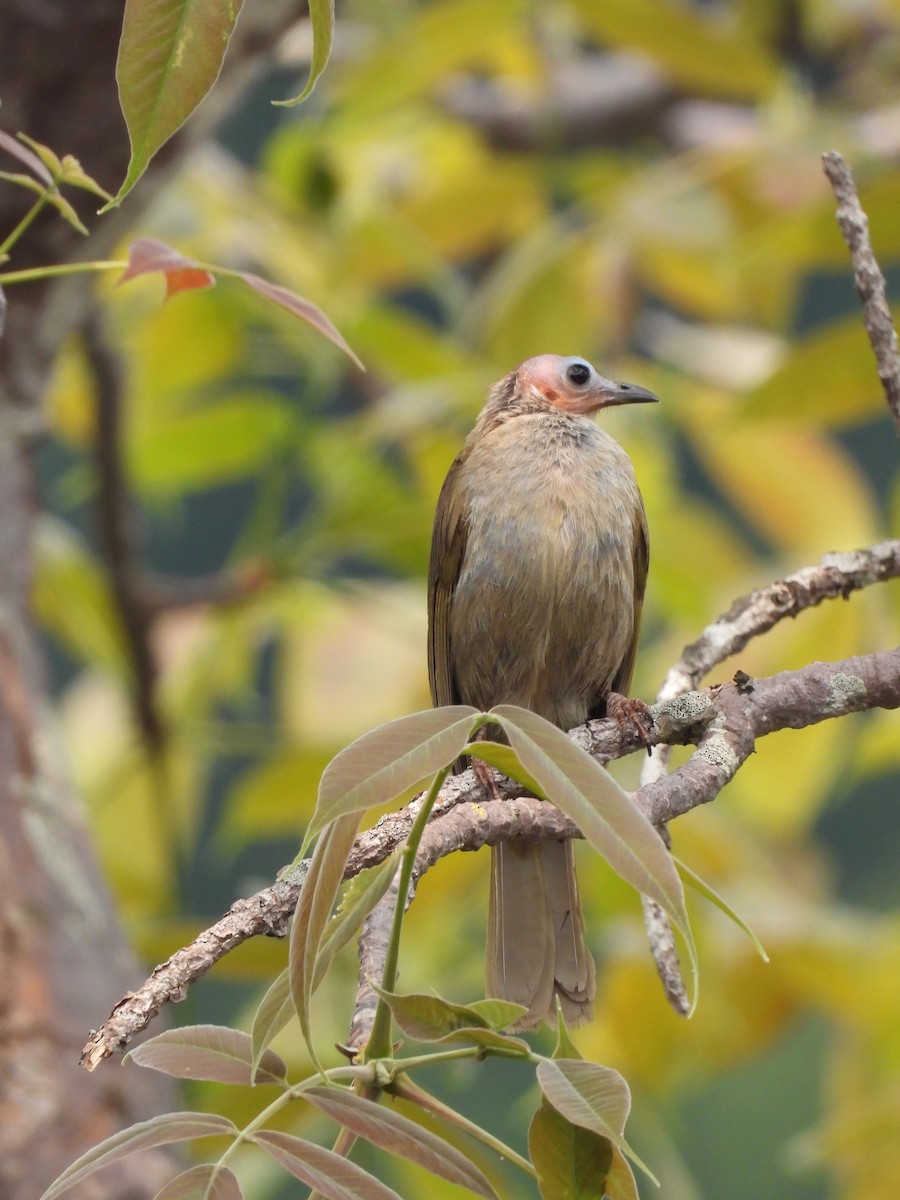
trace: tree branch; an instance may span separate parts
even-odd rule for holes
[[[884,277],[874,255],[868,233],[868,222],[859,200],[850,169],[839,152],[830,150],[822,155],[824,169],[838,201],[837,220],[850,251],[856,288],[862,304],[863,320],[876,361],[878,373],[897,432],[900,437],[900,355],[897,338],[887,301]]]
[[[900,649],[829,664],[818,663],[763,680],[713,688],[674,699],[651,709],[656,723],[655,740],[671,743],[697,742],[697,750],[688,762],[670,775],[638,790],[634,799],[651,822],[662,824],[715,797],[752,752],[757,738],[784,728],[799,728],[859,710],[900,707]],[[82,1064],[90,1070],[109,1055],[124,1050],[168,1002],[182,1000],[190,984],[239,943],[259,934],[283,937],[302,885],[303,872],[297,870],[267,889],[236,903],[222,919],[160,966],[136,992],[120,1001],[103,1027],[94,1033],[83,1051]],[[492,800],[471,769],[445,783],[417,859],[414,883],[439,858],[459,850],[473,850],[513,838],[556,839],[581,836],[576,826],[553,806],[524,796],[521,786],[502,778],[497,785],[502,801]],[[417,800],[358,837],[345,869],[345,879],[386,858],[404,838],[414,818]],[[591,739],[604,747],[604,758],[614,758],[639,748],[612,721],[592,722]],[[365,1014],[357,1018],[353,1037],[365,1039]],[[365,974],[379,977],[374,956]],[[586,727],[572,732],[581,742]]]

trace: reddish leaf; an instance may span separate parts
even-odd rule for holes
[[[148,1067],[178,1078],[208,1080],[231,1084],[249,1084],[251,1080],[252,1042],[246,1033],[226,1027],[211,1025],[196,1025],[165,1031],[132,1050],[127,1057],[142,1066]],[[255,1075],[255,1082],[281,1084],[286,1077],[287,1069],[282,1059],[271,1050],[261,1056]]]
[[[118,281],[119,285],[144,274],[159,273],[164,275],[166,283],[166,299],[180,291],[204,289],[213,286],[216,281],[210,272],[197,266],[196,262],[164,243],[155,239],[141,238],[131,243],[129,250],[128,266]]]
[[[243,1194],[237,1179],[229,1169],[215,1164],[201,1164],[190,1168],[174,1178],[157,1193],[154,1200],[243,1200]]]
[[[247,272],[236,272],[237,276],[250,286],[253,290],[297,316],[309,324],[345,353],[362,371],[366,368],[331,321],[317,306],[285,288],[272,283],[257,275]]]
[[[125,179],[112,204],[118,204],[134,185],[155,153],[193,112],[217,78],[243,0],[126,0],[116,73],[121,107],[127,124],[131,148],[131,158]]]
[[[212,1114],[185,1112],[177,1112],[162,1115],[129,1127],[111,1136],[89,1150],[66,1169],[43,1194],[40,1200],[53,1200],[99,1169],[134,1152],[176,1142],[211,1136],[237,1136],[238,1130],[228,1118]]]
[[[442,1138],[417,1124],[390,1107],[362,1097],[345,1089],[316,1087],[303,1091],[303,1097],[321,1109],[339,1123],[380,1148],[417,1163],[433,1173],[484,1197],[493,1198],[497,1194],[483,1173],[458,1150]]]
[[[355,1164],[329,1150],[287,1133],[264,1130],[254,1134],[253,1139],[290,1173],[329,1200],[401,1200],[397,1193]]]

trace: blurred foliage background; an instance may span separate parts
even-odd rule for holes
[[[895,0],[543,0],[346,1],[339,5],[335,57],[309,105],[292,111],[269,104],[296,91],[310,37],[302,22],[261,79],[167,187],[133,235],[156,236],[201,259],[257,271],[321,304],[368,366],[364,377],[317,335],[229,283],[161,306],[158,280],[100,291],[106,341],[123,363],[121,445],[142,588],[157,597],[148,634],[156,676],[148,703],[165,729],[162,753],[151,755],[136,717],[134,653],[97,529],[110,448],[98,452],[96,354],[74,337],[59,363],[51,399],[52,433],[39,451],[45,501],[34,602],[47,634],[62,731],[110,878],[139,950],[152,965],[293,857],[313,805],[318,774],[333,752],[381,721],[429,705],[425,664],[425,576],[434,503],[444,474],[493,381],[533,353],[577,354],[664,397],[659,409],[613,412],[602,420],[633,457],[649,515],[652,566],[634,691],[649,700],[679,650],[738,595],[835,550],[861,547],[896,532],[900,510],[897,447],[864,335],[819,153],[835,146],[852,161],[882,266],[900,261],[900,7]],[[672,828],[678,852],[749,919],[773,959],[766,967],[737,930],[701,901],[692,902],[702,964],[700,1009],[688,1024],[668,1010],[646,949],[637,898],[595,861],[582,860],[581,880],[601,977],[597,1019],[576,1037],[584,1054],[621,1070],[635,1091],[630,1140],[662,1178],[665,1200],[773,1197],[893,1200],[900,1192],[900,824],[897,819],[900,742],[895,714],[879,713],[767,738],[725,795]],[[405,933],[400,985],[467,1001],[480,995],[487,873],[482,855],[445,860],[422,884]],[[896,644],[900,595],[895,583],[823,607],[777,629],[719,672],[761,675]],[[261,941],[233,953],[178,1011],[178,1019],[247,1022],[255,1000],[286,958],[285,946]],[[428,1082],[519,1146],[534,1099],[516,1070],[483,1063]],[[321,990],[321,1044],[343,1039],[356,985],[352,951]],[[384,1177],[406,1194],[463,1195],[451,1186],[394,1165]],[[236,1112],[256,1100],[228,1092],[214,1101]],[[298,1062],[300,1042],[285,1034],[278,1048]],[[517,1178],[507,1194],[531,1195]]]

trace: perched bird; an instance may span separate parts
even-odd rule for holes
[[[502,702],[526,707],[565,730],[606,713],[609,699],[621,711],[631,678],[648,566],[648,536],[644,509],[631,462],[623,449],[590,418],[603,407],[658,400],[646,389],[605,379],[582,358],[542,355],[528,359],[492,387],[485,405],[445,481],[437,504],[429,573],[429,676],[434,704],[468,703],[484,710]],[[557,994],[570,1023],[591,1017],[596,968],[586,945],[571,842],[528,843],[511,841],[492,850],[486,974],[487,994],[521,1003],[529,1010],[517,1027],[526,1029],[554,1016]]]

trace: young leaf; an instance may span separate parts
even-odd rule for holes
[[[327,64],[331,52],[335,22],[334,11],[334,0],[308,0],[308,8],[313,37],[313,49],[308,80],[302,92],[291,100],[274,102],[277,106],[290,107],[300,103],[310,95]]]
[[[231,1171],[226,1167],[215,1164],[199,1164],[181,1173],[164,1186],[156,1195],[154,1200],[243,1200],[243,1194],[237,1179]]]
[[[510,746],[487,740],[467,744],[463,749],[463,754],[476,758],[494,767],[510,778],[520,783],[538,798],[547,798],[538,782],[529,775]]]
[[[120,102],[131,144],[131,157],[125,178],[115,198],[106,207],[119,204],[142,175],[151,158],[193,112],[217,78],[243,0],[126,0],[116,72]]]
[[[474,1011],[487,1022],[490,1028],[497,1031],[505,1029],[527,1013],[527,1007],[513,1002],[496,999],[486,999],[472,1002],[468,1007],[470,1011]]]
[[[270,1083],[281,1085],[285,1079],[288,1070],[282,1059],[272,1051],[266,1051],[251,1076],[252,1048],[251,1038],[241,1031],[214,1025],[198,1025],[167,1030],[136,1047],[126,1056],[136,1063],[178,1078],[209,1080],[229,1084]]]
[[[350,850],[359,827],[360,813],[353,813],[341,817],[328,826],[317,845],[300,893],[290,935],[289,968],[291,992],[303,1035],[314,1062],[318,1062],[311,1039],[309,1008],[314,985],[315,967],[323,934],[329,920]]]
[[[673,860],[683,880],[697,891],[733,921],[750,939],[763,962],[769,963],[769,956],[751,928],[727,903],[713,888],[681,860],[673,855]]]
[[[561,1004],[557,1001],[557,1042],[551,1057],[555,1060],[562,1059],[581,1060],[582,1056],[572,1041],[563,1013]]]
[[[252,1139],[292,1175],[329,1200],[401,1200],[398,1194],[357,1165],[332,1151],[290,1134],[276,1131],[262,1130],[252,1134]]]
[[[538,1173],[538,1183],[543,1200],[604,1200],[608,1175],[613,1161],[613,1146],[609,1139],[590,1130],[573,1124],[544,1099],[531,1121],[528,1140],[530,1157]]]
[[[303,1091],[303,1097],[354,1133],[382,1149],[417,1163],[438,1176],[487,1198],[495,1197],[496,1193],[483,1173],[458,1150],[443,1139],[386,1105],[365,1098],[345,1089],[314,1087]]]
[[[410,1037],[423,1042],[459,1042],[514,1051],[525,1054],[530,1053],[530,1048],[524,1040],[499,1033],[488,1027],[485,1017],[474,1007],[453,1004],[439,997],[427,994],[400,995],[375,988],[379,995],[386,1000],[399,1027]]]
[[[204,289],[215,285],[215,278],[210,272],[196,264],[195,260],[188,258],[159,240],[148,238],[139,238],[130,244],[127,267],[118,281],[119,284],[148,273],[160,273],[164,275],[166,286],[166,300],[179,291]]]
[[[0,130],[0,147],[8,153],[29,167],[46,187],[52,186],[53,178],[40,158],[34,153],[4,131]]]
[[[254,1015],[251,1029],[252,1067],[254,1071],[268,1045],[287,1024],[296,1012],[291,992],[289,969],[285,968],[276,978],[267,990]]]
[[[525,770],[537,781],[544,795],[576,822],[587,841],[608,861],[615,871],[642,894],[650,896],[668,913],[685,940],[696,978],[696,952],[690,929],[681,882],[670,855],[656,831],[613,777],[563,732],[536,714],[514,706],[502,705],[490,710],[506,733],[509,743]]]
[[[55,1200],[95,1171],[134,1152],[176,1142],[211,1136],[237,1136],[238,1130],[228,1118],[212,1114],[189,1112],[177,1112],[159,1116],[131,1126],[98,1143],[68,1167],[43,1194],[40,1200]]]
[[[19,131],[18,139],[28,147],[41,162],[50,176],[53,182],[57,182],[63,174],[63,164],[53,150]]]
[[[316,305],[285,288],[272,283],[257,275],[247,272],[235,272],[236,276],[261,295],[305,321],[345,353],[360,370],[365,370],[364,365],[331,321]]]
[[[320,781],[317,806],[307,836],[307,840],[340,815],[364,812],[367,808],[389,803],[409,788],[421,783],[457,757],[468,740],[468,735],[478,711],[472,707],[460,705],[431,709],[394,720],[362,736],[338,754],[327,767]]]
[[[595,1063],[565,1059],[554,1060],[544,1059],[538,1064],[537,1077],[542,1092],[552,1106],[573,1124],[592,1131],[609,1141],[630,1157],[656,1183],[655,1177],[634,1153],[625,1140],[623,1133],[630,1106],[630,1093],[626,1082],[618,1072]]]

